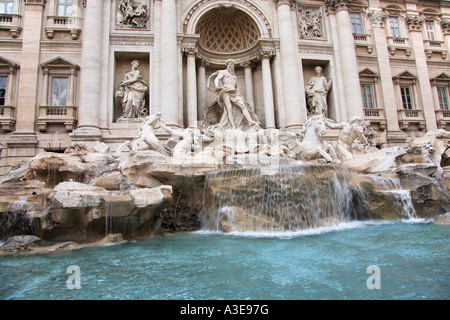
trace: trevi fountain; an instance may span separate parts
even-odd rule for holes
[[[212,73],[207,82],[208,89],[216,95],[216,101],[205,110],[202,122],[192,127],[175,129],[166,125],[161,113],[149,114],[144,105],[144,95],[148,87],[139,74],[139,61],[134,61],[117,90],[116,97],[123,99],[123,118],[134,118],[142,122],[135,137],[112,152],[106,144],[100,142],[90,146],[75,142],[65,153],[44,152],[17,166],[0,182],[0,278],[2,299],[350,299],[449,299],[448,283],[450,200],[449,185],[450,132],[442,129],[430,131],[406,146],[377,149],[372,140],[374,133],[361,118],[355,117],[348,122],[337,123],[327,117],[327,93],[332,85],[318,66],[304,91],[308,99],[308,120],[298,132],[261,128],[258,118],[239,91],[234,73],[234,62],[229,60],[225,69]],[[378,271],[380,277],[371,281],[372,270]],[[70,282],[78,270],[78,281]],[[161,131],[167,138],[161,140]]]

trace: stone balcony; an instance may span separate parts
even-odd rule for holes
[[[12,131],[15,123],[14,116],[14,107],[6,105],[2,105],[4,106],[0,106],[0,129],[4,131],[4,132],[8,132]]]
[[[11,33],[11,37],[16,39],[19,35],[22,28],[21,25],[21,19],[22,19],[21,15],[15,14],[0,14],[0,29],[3,30],[9,30]]]
[[[399,125],[401,130],[406,130],[410,124],[416,124],[418,125],[418,129],[421,130],[425,129],[426,123],[423,115],[423,111],[419,109],[402,109],[398,111]]]
[[[389,52],[391,55],[395,55],[396,51],[399,50],[403,50],[405,51],[407,56],[411,56],[411,47],[408,38],[396,37],[387,37],[388,43],[388,48]]]
[[[437,110],[435,111],[437,123],[438,128],[446,128],[447,124],[450,124],[450,110]]]
[[[367,34],[358,34],[354,33],[353,35],[355,46],[364,47],[368,48],[367,49],[367,51],[370,55],[373,51],[373,43],[371,37],[371,35]]]
[[[447,51],[445,48],[445,43],[444,41],[430,40],[424,40],[424,46],[426,55],[429,60],[431,58],[433,53],[437,53],[441,54],[442,59],[446,59],[447,55]]]
[[[77,40],[81,31],[82,19],[78,17],[69,17],[51,16],[47,16],[47,22],[45,28],[45,32],[48,39],[53,39],[54,33],[55,31],[62,32],[70,32],[71,36],[73,40]]]
[[[384,114],[384,109],[370,108],[365,108],[364,110],[365,120],[367,120],[371,123],[377,123],[379,127],[380,130],[383,131],[386,129],[386,125],[387,123],[386,118]]]
[[[43,132],[47,130],[48,125],[56,123],[59,124],[63,124],[68,132],[70,132],[74,130],[77,121],[76,118],[76,106],[40,106],[39,115],[38,119],[36,121],[37,126],[39,131]]]

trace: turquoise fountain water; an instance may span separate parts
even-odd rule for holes
[[[141,241],[130,241],[115,245],[41,255],[0,257],[0,299],[246,299],[290,300],[295,299],[450,299],[450,278],[449,227],[425,223],[356,221],[337,226],[274,234],[227,234],[203,231]],[[73,264],[80,268],[81,288],[71,290],[66,286],[71,274],[66,269]],[[371,274],[366,271],[373,264],[380,268],[380,289],[368,289],[367,281]]]
[[[0,299],[227,299],[278,300],[309,299],[450,299],[450,236],[450,228],[416,218],[409,193],[400,189],[398,180],[372,177],[373,181],[386,192],[392,193],[404,218],[396,221],[372,220],[353,205],[355,197],[365,198],[359,189],[348,184],[348,172],[325,166],[314,168],[290,166],[282,168],[262,168],[214,173],[209,176],[205,190],[205,209],[203,230],[138,241],[126,241],[118,244],[45,254],[0,256]],[[244,214],[239,217],[229,214],[227,221],[232,231],[224,234],[218,227],[223,220],[224,208],[233,208],[238,204]],[[372,289],[368,285],[374,265],[379,271],[379,288]],[[80,289],[69,285],[73,267],[80,269]],[[117,223],[108,218],[105,232],[109,234]],[[328,218],[336,219],[337,223],[329,225],[319,223]],[[238,224],[252,227],[240,232]]]

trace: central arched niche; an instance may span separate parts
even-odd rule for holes
[[[205,13],[198,22],[195,33],[200,35],[198,43],[203,49],[211,53],[224,54],[233,54],[243,52],[252,48],[257,44],[260,37],[260,33],[256,24],[252,18],[244,12],[232,6],[219,6]]]
[[[262,76],[262,70],[260,58],[260,53],[262,49],[268,47],[275,52],[275,46],[272,39],[266,36],[271,33],[262,34],[261,26],[252,14],[234,4],[223,4],[218,6],[212,7],[207,10],[200,12],[196,19],[192,19],[193,27],[190,32],[199,36],[195,46],[198,48],[197,57],[200,60],[205,60],[209,63],[205,70],[206,81],[212,73],[220,69],[226,68],[226,62],[229,58],[235,61],[235,71],[238,82],[239,90],[245,98],[247,95],[247,89],[245,85],[244,63],[251,63],[252,67],[253,97],[254,102],[250,105],[250,109],[256,113],[264,127],[265,121]],[[210,106],[216,100],[216,95],[205,88],[206,92],[206,107]],[[199,107],[198,112],[198,120],[201,120],[204,109]]]

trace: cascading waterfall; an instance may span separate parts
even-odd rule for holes
[[[291,231],[301,229],[318,227],[326,221],[341,222],[355,219],[357,214],[353,205],[353,198],[356,194],[348,183],[350,175],[348,170],[341,166],[327,165],[293,165],[289,166],[262,167],[221,171],[207,174],[205,183],[202,222],[203,229],[210,230],[237,231]]]
[[[206,230],[225,231],[293,231],[301,229],[314,228],[325,225],[356,220],[379,218],[372,210],[367,191],[353,180],[355,174],[341,166],[329,165],[290,165],[259,167],[221,171],[210,173],[206,175],[203,203],[202,222],[202,228]],[[413,219],[417,218],[409,190],[402,190],[399,178],[388,178],[369,175],[369,181],[376,194],[388,194],[392,202],[392,208],[399,216],[403,216],[407,219]]]
[[[19,197],[19,199],[9,204],[5,212],[0,213],[0,239],[4,240],[13,235],[34,234],[36,233],[36,229],[35,220],[28,214],[27,201],[27,197]]]
[[[369,175],[370,180],[381,190],[387,193],[391,193],[395,198],[394,205],[398,212],[406,218],[411,219],[418,219],[412,200],[410,190],[403,190],[399,179],[397,178],[382,177],[371,175]]]
[[[105,214],[105,236],[112,233],[113,225],[113,218],[111,214],[113,209],[112,204],[113,206],[113,203],[106,199],[104,200]]]

